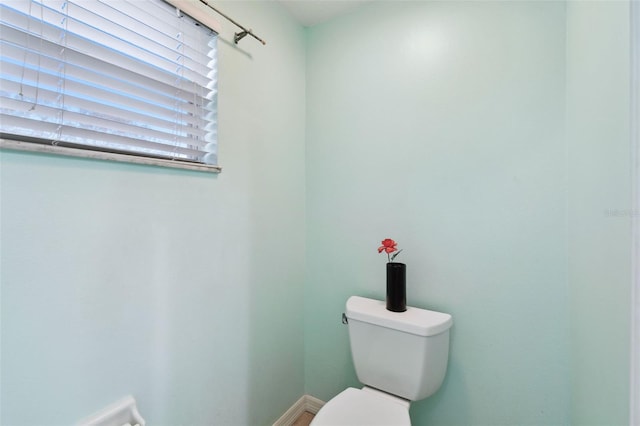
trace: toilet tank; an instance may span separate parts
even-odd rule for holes
[[[452,317],[448,314],[411,307],[404,312],[393,312],[386,310],[386,302],[357,296],[352,296],[347,300],[346,311],[352,357],[358,378],[363,384],[412,401],[424,399],[436,392],[442,384],[447,368],[449,348],[449,330],[452,324]]]

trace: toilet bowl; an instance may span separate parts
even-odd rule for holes
[[[343,391],[324,405],[311,422],[310,426],[411,426],[409,412],[409,402],[401,398],[394,397],[374,389],[366,387],[359,389],[349,387]]]
[[[411,307],[404,312],[387,311],[385,302],[352,295],[347,302],[345,315],[348,325],[351,353],[358,380],[366,386],[361,389],[350,387],[340,393],[323,406],[311,422],[311,426],[411,426],[409,410],[411,401],[416,401],[429,397],[439,389],[444,379],[448,362],[449,342],[449,330],[452,324],[452,317],[448,314]]]

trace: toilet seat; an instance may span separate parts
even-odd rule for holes
[[[311,426],[411,426],[409,411],[409,402],[400,398],[390,396],[378,391],[366,387],[361,390],[353,388],[348,388],[329,401],[316,415],[311,423]]]

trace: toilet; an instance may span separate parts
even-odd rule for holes
[[[348,388],[333,398],[322,407],[311,422],[311,426],[411,426],[409,411],[410,403],[429,397],[439,389],[444,379],[448,362],[449,342],[449,330],[452,325],[452,317],[448,314],[411,307],[401,313],[387,311],[386,302],[352,295],[346,303],[346,313],[352,357],[358,379],[365,386],[361,389]]]

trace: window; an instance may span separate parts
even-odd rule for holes
[[[186,16],[174,7],[160,0],[11,0],[0,3],[0,66],[0,131],[3,147],[54,152],[217,171],[217,38],[215,32]]]

